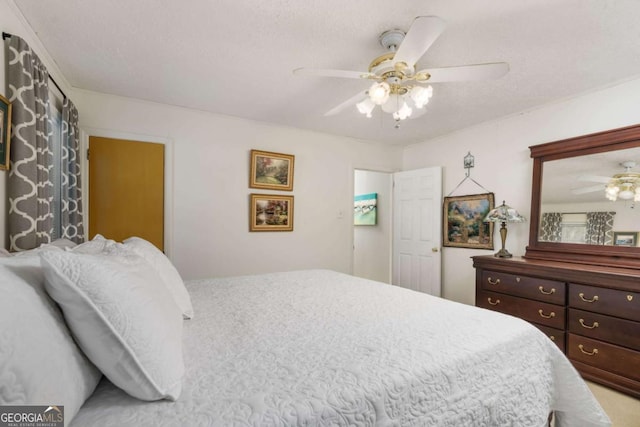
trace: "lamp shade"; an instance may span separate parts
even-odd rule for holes
[[[386,82],[375,82],[370,88],[368,92],[370,98],[373,103],[377,105],[381,105],[387,102],[389,98],[390,92],[390,85]]]
[[[526,218],[521,215],[513,208],[505,204],[504,200],[502,204],[488,212],[483,221],[486,222],[525,222]]]

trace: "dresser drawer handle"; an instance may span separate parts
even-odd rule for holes
[[[548,319],[555,317],[555,312],[552,312],[548,315],[544,314],[543,310],[541,309],[540,308],[538,312],[541,317]]]
[[[630,294],[626,296],[627,299],[630,303],[633,299],[633,295],[630,295]]]
[[[600,298],[596,295],[591,299],[589,299],[585,298],[584,293],[580,293],[579,296],[581,300],[588,303],[592,303],[598,301],[599,299]]]
[[[584,347],[581,343],[578,347],[582,353],[591,356],[593,356],[599,353],[597,348],[594,348],[591,352],[584,350]]]
[[[597,321],[595,322],[590,326],[589,326],[584,323],[584,319],[580,318],[579,321],[582,327],[586,328],[587,329],[594,329],[598,327],[599,327],[599,323]]]
[[[487,300],[490,305],[494,306],[500,304],[500,300],[498,299],[497,298],[495,302],[493,302],[491,297],[488,297]]]
[[[539,286],[539,288],[538,288],[541,293],[545,295],[550,295],[555,293],[557,289],[553,288],[552,287],[550,291],[546,291],[543,286]]]
[[[488,277],[487,282],[488,280],[488,283],[492,285],[496,285],[500,284],[500,280],[499,278],[494,281],[491,277]]]

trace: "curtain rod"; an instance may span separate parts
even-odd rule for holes
[[[65,99],[67,98],[66,94],[64,92],[52,76],[49,73],[48,77],[51,81],[56,87],[60,92]],[[5,40],[12,37],[12,34],[6,33],[7,32],[2,32],[2,36],[3,40]]]

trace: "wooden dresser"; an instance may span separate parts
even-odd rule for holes
[[[476,305],[515,316],[531,322],[553,340],[585,378],[640,398],[640,270],[520,258],[503,259],[492,256],[475,256],[473,262],[476,272]]]

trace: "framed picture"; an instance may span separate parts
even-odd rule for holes
[[[443,246],[479,249],[493,249],[493,223],[485,223],[483,220],[489,211],[494,208],[494,193],[486,193],[484,194],[450,197],[445,197],[443,207]]]
[[[370,193],[368,194],[358,195],[354,196],[354,225],[376,225],[377,221],[377,193]]]
[[[293,191],[294,160],[294,156],[292,155],[255,150],[251,150],[250,181],[249,188],[270,189],[274,190]]]
[[[637,246],[638,236],[638,232],[634,232],[616,231],[614,234],[613,244],[616,246],[626,246],[633,247]]]
[[[10,166],[10,147],[11,125],[11,116],[12,106],[8,99],[0,95],[0,170],[8,170]]]
[[[266,194],[250,194],[250,231],[293,231],[293,212],[294,196],[290,196]]]

